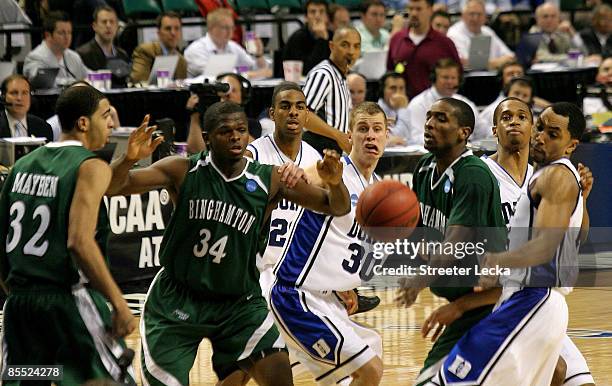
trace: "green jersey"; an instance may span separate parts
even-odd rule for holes
[[[9,286],[24,286],[40,284],[71,286],[79,281],[79,272],[71,257],[67,247],[68,230],[70,209],[78,177],[79,167],[86,160],[97,156],[77,141],[66,141],[48,144],[39,148],[16,162],[5,182],[0,199],[0,241],[3,247],[0,253],[2,272]]]
[[[466,151],[449,166],[442,175],[437,175],[435,157],[431,153],[422,157],[417,165],[413,180],[413,188],[420,203],[422,225],[432,229],[442,238],[448,226],[455,225],[477,228],[479,232],[486,232],[487,241],[485,245],[487,250],[498,251],[503,249],[505,242],[505,224],[501,207],[500,195],[497,181],[483,161],[473,155],[471,151]],[[467,293],[472,291],[472,287],[459,287],[453,284],[453,280],[460,281],[466,278],[439,278],[431,288],[432,292],[451,301]],[[473,268],[476,263],[476,255],[472,254],[458,262],[461,266]],[[435,285],[444,283],[444,287],[439,287]]]
[[[191,157],[188,171],[181,186],[174,213],[164,234],[160,254],[160,261],[170,277],[186,286],[200,295],[210,298],[225,298],[229,296],[240,296],[255,292],[261,292],[258,280],[259,274],[256,264],[256,255],[265,249],[265,239],[262,234],[267,235],[268,222],[264,221],[271,181],[272,166],[248,160],[244,169],[239,175],[230,179],[226,178],[214,164],[209,153],[201,153]]]

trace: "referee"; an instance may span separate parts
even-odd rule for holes
[[[360,55],[361,47],[361,38],[359,32],[352,27],[348,26],[336,30],[330,45],[330,58],[324,60],[314,67],[307,75],[304,91],[308,108],[316,113],[311,115],[304,127],[308,130],[302,138],[321,153],[325,148],[350,153],[351,146],[348,140],[349,114],[352,106],[350,94],[346,81],[346,76],[351,67]]]

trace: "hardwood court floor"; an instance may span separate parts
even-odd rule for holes
[[[409,309],[398,308],[393,302],[395,291],[391,289],[377,289],[372,292],[381,297],[381,305],[372,312],[356,316],[355,320],[373,327],[380,333],[383,339],[384,357],[384,373],[382,385],[411,385],[416,376],[431,345],[430,341],[420,338],[420,327],[423,321],[436,307],[445,304],[444,300],[436,298],[427,290],[422,293],[414,306]],[[583,354],[598,385],[612,385],[612,292],[612,288],[577,288],[567,298],[570,316],[568,333]],[[211,367],[210,359],[211,353],[210,346],[206,340],[200,347],[196,361],[190,375],[191,385],[212,385],[217,381]],[[140,363],[140,338],[135,332],[128,337],[128,345],[137,351],[135,366],[138,374]],[[293,377],[296,385],[315,385],[307,373]],[[249,385],[256,384],[251,381]]]

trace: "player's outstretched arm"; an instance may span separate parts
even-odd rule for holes
[[[140,127],[131,133],[128,142],[126,153],[111,164],[113,175],[106,194],[110,196],[142,193],[158,188],[171,188],[177,190],[187,169],[189,161],[182,157],[167,157],[146,168],[133,169],[134,164],[139,160],[150,156],[157,147],[163,140],[163,138],[151,139],[155,126],[148,126],[149,114],[144,119]]]
[[[571,215],[575,207],[580,191],[574,175],[564,166],[551,166],[537,180],[535,185],[531,190],[532,198],[540,197],[540,202],[533,226],[534,235],[532,239],[514,250],[501,253],[486,254],[484,265],[491,268],[496,266],[514,268],[535,266],[549,262],[553,257],[569,225]]]
[[[288,188],[285,184],[280,182],[280,177],[275,166],[272,175],[272,203],[277,194],[304,207],[315,211],[336,216],[341,216],[347,214],[350,210],[350,199],[348,191],[342,180],[342,176],[343,166],[337,153],[333,151],[325,150],[325,156],[323,161],[319,161],[318,167],[320,177],[326,189],[307,183],[301,178],[293,188]]]
[[[111,178],[111,169],[100,159],[91,159],[82,163],[80,167],[75,191],[69,212],[68,241],[68,248],[77,265],[89,280],[93,288],[102,293],[111,303],[114,309],[113,326],[113,332],[115,336],[122,337],[132,332],[136,327],[136,322],[120,290],[111,275],[96,241],[95,237],[98,215],[102,198]]]
[[[578,163],[578,170],[580,177],[580,183],[582,188],[583,204],[583,220],[581,225],[580,236],[580,242],[584,242],[587,240],[590,228],[590,219],[589,214],[587,208],[587,200],[589,196],[593,186],[594,180],[592,173],[589,168],[581,163]]]
[[[339,130],[332,127],[324,121],[318,116],[314,113],[310,113],[308,119],[305,124],[305,128],[310,131],[317,134],[324,136],[336,141],[342,150],[348,154],[350,153],[352,145],[349,143],[348,135],[344,133]]]

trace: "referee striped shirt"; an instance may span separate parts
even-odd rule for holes
[[[345,76],[340,71],[336,65],[328,59],[326,59],[313,68],[307,75],[304,91],[308,108],[318,114],[322,112],[326,122],[331,126],[347,134],[349,127],[349,113],[352,106],[350,95]]]

